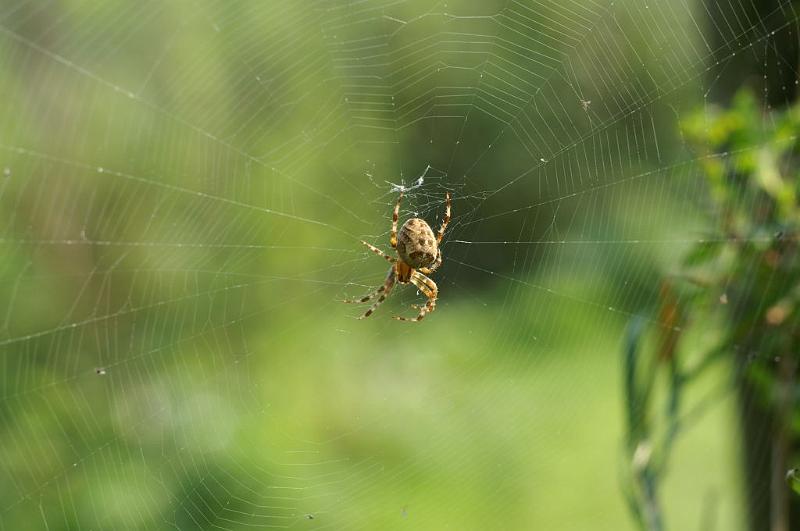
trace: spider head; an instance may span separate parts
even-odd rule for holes
[[[436,237],[427,222],[419,218],[411,218],[404,223],[397,236],[397,250],[399,258],[411,267],[417,269],[430,266],[436,259],[438,252],[438,248]]]

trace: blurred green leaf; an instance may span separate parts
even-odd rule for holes
[[[720,241],[705,241],[695,245],[684,257],[682,262],[684,267],[691,267],[704,264],[718,257],[724,246],[724,242]]]
[[[800,469],[794,468],[788,471],[786,475],[786,479],[787,483],[792,489],[796,494],[800,495]]]

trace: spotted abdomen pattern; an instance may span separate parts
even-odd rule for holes
[[[430,266],[436,259],[438,248],[435,235],[429,225],[424,220],[417,218],[411,218],[405,222],[398,233],[397,250],[399,257],[410,266],[415,269]]]

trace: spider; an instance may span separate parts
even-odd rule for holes
[[[426,276],[438,269],[442,263],[442,255],[440,245],[451,216],[451,199],[449,191],[446,195],[445,216],[436,236],[425,220],[418,218],[408,219],[402,226],[398,234],[397,230],[400,206],[403,195],[401,191],[393,212],[390,243],[397,253],[397,258],[388,255],[378,248],[364,241],[360,242],[377,255],[382,257],[392,264],[383,285],[362,298],[343,301],[349,303],[365,303],[378,296],[377,300],[359,319],[368,318],[390,294],[396,282],[403,284],[411,283],[428,298],[425,306],[413,306],[420,310],[415,318],[395,316],[396,320],[416,322],[420,321],[429,313],[434,311],[438,293],[438,288],[434,281]]]

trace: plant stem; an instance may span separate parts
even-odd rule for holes
[[[777,391],[778,407],[776,418],[776,431],[772,447],[772,461],[771,482],[770,511],[771,531],[790,531],[788,490],[785,481],[790,443],[789,424],[791,420],[793,397],[792,393],[796,363],[791,355],[782,355],[780,361],[778,387]]]
[[[646,469],[642,474],[643,492],[645,500],[645,520],[648,531],[663,531],[661,516],[661,512],[656,491],[656,482],[654,477],[652,471]]]

